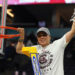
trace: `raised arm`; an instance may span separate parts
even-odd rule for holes
[[[75,33],[75,20],[73,23],[70,31],[66,33],[66,43],[67,43],[74,37]]]
[[[25,45],[23,44],[24,38],[24,28],[18,28],[18,32],[20,33],[20,38],[19,36],[18,42],[16,46],[16,52],[20,54],[24,54],[22,52],[22,47]]]

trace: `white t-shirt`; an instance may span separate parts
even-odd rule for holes
[[[38,45],[36,45],[38,53],[39,53],[39,58],[38,56],[40,66],[41,74],[44,75],[64,75],[63,64],[64,51],[66,46],[67,46],[65,35],[63,37],[58,40],[55,41],[51,44],[50,44],[47,46],[43,48],[42,46]]]

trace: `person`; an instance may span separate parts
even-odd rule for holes
[[[13,60],[16,54],[15,42],[14,41],[10,41],[10,44],[4,49],[5,57],[6,59]]]
[[[42,27],[38,29],[36,33],[38,42],[38,43],[39,44],[34,46],[37,48],[38,55],[38,58],[40,66],[41,75],[64,75],[63,63],[64,51],[66,47],[72,38],[74,37],[75,33],[75,22],[73,22],[72,25],[71,30],[64,34],[60,39],[56,40],[52,43],[50,42],[51,40],[51,35],[48,29],[49,28]],[[23,54],[22,51],[22,47],[24,47],[23,40],[24,42],[24,29],[22,28],[18,28],[18,30],[21,36],[20,37],[17,44],[16,48],[16,52],[22,54]]]
[[[16,55],[16,54],[15,41],[10,41],[9,45],[5,47],[4,51],[5,55],[4,54],[5,65],[6,67],[4,68],[10,69],[14,68],[14,59]]]

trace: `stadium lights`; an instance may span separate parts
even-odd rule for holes
[[[14,14],[10,12],[12,12],[12,9],[7,9],[7,13],[10,17],[14,18]]]
[[[13,18],[14,16],[14,14],[10,12],[12,12],[12,9],[7,9],[7,14],[11,17]],[[0,7],[2,7],[2,4],[0,4]]]

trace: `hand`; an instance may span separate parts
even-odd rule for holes
[[[19,28],[16,30],[20,33],[24,33],[24,28]]]
[[[20,39],[24,39],[24,28],[18,28],[17,30],[20,34]]]
[[[74,12],[72,16],[71,17],[70,21],[71,21],[75,22],[75,10],[74,8]]]

